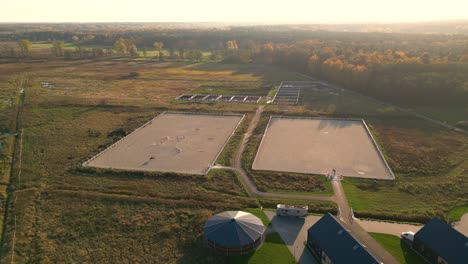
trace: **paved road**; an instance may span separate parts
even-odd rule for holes
[[[396,259],[383,248],[378,242],[374,240],[354,218],[351,213],[351,208],[350,208],[340,181],[333,181],[332,184],[339,208],[340,211],[338,216],[342,223],[361,244],[365,245],[369,252],[382,262],[386,264],[399,263]]]
[[[340,212],[339,218],[342,222],[354,235],[361,243],[365,245],[370,252],[384,263],[389,264],[397,263],[399,262],[381,246],[350,216],[351,209],[350,209],[340,181],[333,181],[332,184],[334,191],[334,196],[301,195],[293,194],[271,193],[262,192],[257,189],[255,184],[242,167],[241,158],[248,141],[258,123],[264,108],[263,104],[257,110],[245,134],[240,147],[236,154],[235,159],[234,167],[223,167],[235,170],[239,173],[241,182],[247,192],[251,196],[266,197],[290,199],[313,200],[332,201],[338,204]],[[294,255],[295,248],[293,247],[293,253]],[[311,226],[306,226],[304,227],[308,228]],[[308,258],[305,255],[304,258]]]
[[[299,264],[318,264],[318,263],[313,256],[310,251],[306,249],[304,243],[307,239],[307,230],[321,218],[321,216],[315,216],[311,215],[304,218],[288,217],[278,217],[275,212],[271,211],[264,211],[271,223],[273,228],[281,237],[290,251],[294,256],[296,260]]]
[[[455,223],[455,227],[454,228],[458,231],[466,236],[468,236],[468,213],[465,213],[462,217],[460,221]]]
[[[408,231],[415,232],[419,231],[422,227],[421,225],[414,225],[398,223],[392,223],[388,222],[376,221],[362,220],[356,219],[356,222],[360,224],[367,232],[371,232],[389,234],[394,235],[399,237],[402,232],[406,232]]]

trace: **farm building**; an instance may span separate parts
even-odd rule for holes
[[[339,264],[360,263],[376,264],[381,263],[365,249],[330,213],[324,216],[308,230],[307,246],[322,264]]]
[[[265,228],[261,220],[257,217],[249,213],[241,211],[226,211],[213,216],[206,221],[204,229],[204,238],[207,246],[220,253],[228,255],[236,255],[245,254],[254,251],[263,243],[265,236]]]
[[[414,236],[413,248],[423,256],[429,263],[442,264],[458,264],[467,263],[468,259],[468,238],[453,228],[448,224],[437,218],[435,218],[430,221],[421,229]]]

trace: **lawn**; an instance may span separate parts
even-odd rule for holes
[[[267,235],[266,239],[262,247],[252,254],[241,256],[226,257],[226,263],[233,264],[242,264],[246,263],[251,264],[280,264],[297,263],[278,233],[272,233]]]
[[[407,243],[403,242],[399,237],[393,235],[378,233],[370,233],[371,236],[380,244],[391,254],[402,264],[423,264],[425,263],[422,258],[417,255],[410,247]]]
[[[461,217],[465,214],[468,213],[468,205],[464,205],[462,206],[458,206],[451,209],[448,213],[448,217],[450,222],[453,222],[460,221]]]

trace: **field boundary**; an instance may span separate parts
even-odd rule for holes
[[[369,129],[364,119],[361,119],[363,125],[368,135],[372,140],[372,142],[374,147],[377,151],[381,159],[384,163],[386,168],[392,177],[392,179],[387,179],[390,180],[395,180],[395,176],[389,165],[386,160],[383,154],[378,146],[376,141]]]
[[[165,114],[195,115],[218,116],[230,116],[241,117],[239,121],[236,125],[231,133],[225,141],[213,160],[211,162],[207,169],[201,175],[205,175],[209,172],[216,162],[218,158],[226,146],[229,141],[236,132],[239,126],[244,119],[246,114],[228,113],[219,113],[199,112],[177,111],[169,111],[169,110],[161,113],[156,116],[124,137],[120,139],[105,149],[84,162],[82,165],[84,167],[89,167],[102,168],[98,166],[93,166],[87,165],[91,162],[106,152],[110,150],[116,146],[125,139],[140,130],[144,128],[160,117]],[[200,175],[199,173],[183,173],[170,171],[156,170],[151,170],[123,169],[111,168],[112,169],[127,171],[145,171],[167,173],[177,173],[189,175]]]
[[[102,151],[97,154],[93,156],[82,164],[82,166],[86,167],[92,161],[107,151],[115,147],[115,146],[126,138],[143,128],[147,126],[149,123],[150,125],[152,121],[158,118],[162,115],[168,112],[166,111],[164,111],[144,124],[133,131],[124,137],[120,139]]]
[[[257,149],[254,160],[253,160],[251,168],[253,170],[267,171],[278,172],[277,170],[267,170],[255,169],[254,165],[257,159],[259,151],[261,148],[264,141],[265,136],[268,131],[272,118],[296,119],[324,120],[349,121],[353,121],[360,122],[367,134],[371,141],[374,148],[377,152],[380,159],[383,163],[385,168],[390,175],[392,179],[383,178],[379,178],[379,180],[395,180],[395,176],[384,156],[377,144],[376,140],[371,133],[364,119],[360,118],[344,118],[312,116],[300,116],[278,115],[271,115],[268,122],[264,132],[263,133],[261,141]],[[317,173],[303,173],[305,174],[309,174],[322,175]],[[361,178],[359,177],[352,177],[355,178]],[[280,172],[286,172],[285,170]]]
[[[222,146],[211,163],[211,165],[206,169],[205,174],[205,175],[209,173],[209,172],[212,168],[228,143],[232,137],[236,132],[240,124],[241,124],[245,117],[245,115],[238,115],[235,114],[231,115],[227,115],[230,116],[242,116],[242,117],[239,121],[235,127],[232,132],[223,144]]]

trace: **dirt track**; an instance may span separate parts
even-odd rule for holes
[[[86,166],[132,170],[172,172],[192,174],[205,174],[211,166],[241,120],[242,115],[216,115],[173,113],[165,113],[158,116],[144,126],[138,129],[120,141],[108,148],[95,158],[89,161]]]
[[[335,168],[338,175],[354,177],[384,179],[394,179],[369,136],[362,122],[357,120],[323,119],[314,119],[279,117],[272,117],[269,124],[253,165],[253,169],[261,170],[280,171],[319,174],[328,174]]]

